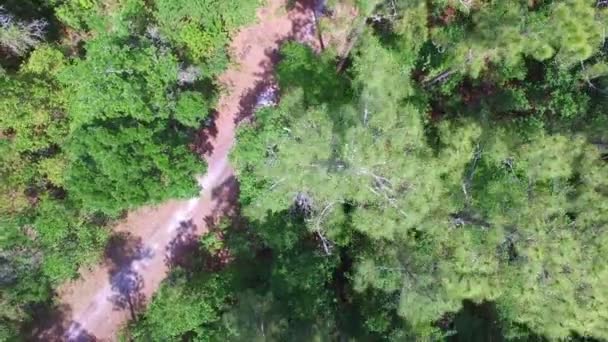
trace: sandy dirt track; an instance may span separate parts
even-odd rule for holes
[[[105,261],[96,268],[81,271],[81,279],[66,284],[57,291],[61,307],[33,332],[34,339],[44,341],[115,341],[117,331],[143,307],[169,272],[172,258],[178,254],[185,241],[204,233],[208,226],[233,210],[238,190],[238,186],[228,161],[228,154],[233,144],[236,125],[251,114],[259,95],[273,83],[272,71],[280,44],[285,40],[292,39],[308,43],[317,47],[310,1],[300,1],[289,12],[284,9],[285,0],[266,0],[266,5],[258,11],[258,23],[243,29],[234,37],[231,46],[235,64],[219,78],[225,89],[219,102],[214,122],[211,126],[201,131],[196,140],[197,151],[208,161],[208,173],[198,180],[203,189],[199,197],[188,200],[172,201],[157,206],[141,208],[132,212],[114,228],[115,234],[106,250]]]

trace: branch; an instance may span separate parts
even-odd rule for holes
[[[385,198],[394,209],[395,209],[405,217],[407,218],[408,216],[403,210],[398,207],[395,200],[389,197],[384,193],[383,194],[384,196],[381,195],[370,186],[368,187],[370,191],[380,197],[381,197]]]
[[[471,0],[459,0],[460,3],[468,10],[470,10]]]
[[[602,94],[607,95],[608,93],[608,91],[605,89],[601,89],[594,85],[588,75],[585,75],[584,78],[585,81],[589,87],[597,91]],[[580,62],[582,70],[585,71],[586,71],[586,69],[583,61],[581,60]],[[608,0],[605,1],[608,3]]]
[[[317,235],[321,241],[324,250],[326,255],[332,255],[331,250],[334,243],[329,240],[323,235],[321,225],[322,221],[325,216],[336,203],[342,203],[342,201],[337,201],[339,202],[334,201],[326,205],[317,218],[313,226],[313,230]]]
[[[597,147],[598,149],[603,150],[608,150],[608,143],[605,143],[601,141],[592,141],[591,143]]]
[[[371,176],[376,182],[378,184],[380,188],[390,190],[392,193],[392,182],[388,179],[382,176],[380,176],[374,173],[362,168],[361,170],[360,168],[359,174]]]
[[[320,231],[316,231],[317,234],[321,240],[325,253],[328,256],[332,254],[331,251],[331,247],[332,247],[329,241],[324,236]]]
[[[480,147],[478,143],[474,152],[474,156],[470,171],[466,178],[462,184],[462,189],[465,196],[465,201],[468,206],[470,199],[468,191],[469,187],[470,188],[475,171],[476,171],[476,167],[477,163],[481,158],[482,152]]]
[[[341,73],[344,67],[352,49],[353,49],[360,37],[363,33],[365,29],[366,25],[366,18],[361,18],[360,22],[356,26],[349,34],[347,38],[347,43],[344,50],[338,55],[339,59],[336,69],[337,73]]]
[[[284,181],[285,181],[285,178],[283,178],[275,182],[270,186],[269,191],[272,191],[273,189]]]
[[[424,80],[423,83],[424,86],[430,86],[435,84],[436,83],[442,83],[445,81],[452,75],[457,71],[455,70],[446,70],[432,79],[430,80]]]
[[[487,229],[493,227],[490,223],[480,218],[474,216],[470,213],[465,211],[461,211],[461,212],[449,214],[451,218],[454,225],[458,227],[466,224],[471,225],[476,225],[482,227],[482,229]]]

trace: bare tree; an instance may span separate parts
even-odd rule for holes
[[[182,66],[178,72],[178,84],[181,86],[192,84],[196,82],[199,78],[202,73],[199,67],[191,65],[187,66]]]
[[[312,215],[313,211],[313,200],[309,195],[304,192],[298,192],[295,197],[292,207],[292,213],[303,217],[308,218]]]
[[[25,22],[15,19],[14,16],[6,12],[4,8],[0,6],[0,46],[15,55],[20,56],[24,54],[30,49],[38,45],[44,38],[47,22],[41,19],[37,19],[30,22]]]

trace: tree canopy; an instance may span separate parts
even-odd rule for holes
[[[257,3],[253,1],[197,1],[198,12],[187,12],[192,2],[181,2],[127,0],[114,2],[69,0],[6,1],[0,9],[0,187],[0,307],[0,341],[28,339],[28,329],[37,315],[55,304],[54,289],[67,280],[77,278],[80,267],[99,263],[115,220],[127,210],[176,198],[186,198],[198,195],[200,188],[195,176],[205,173],[206,164],[190,147],[195,135],[215,105],[218,89],[213,77],[226,68],[228,40],[239,26],[252,19]],[[183,43],[187,28],[177,27],[184,33],[174,36],[175,25],[184,25],[196,29]],[[195,55],[199,50],[198,42],[212,42],[204,57]],[[191,24],[184,23],[188,14],[194,14]]]
[[[281,50],[282,59],[275,72],[283,93],[279,106],[256,111],[254,123],[241,127],[231,159],[240,183],[241,212],[248,222],[246,232],[236,228],[223,238],[236,261],[220,273],[225,275],[257,268],[257,278],[233,280],[235,307],[224,310],[224,328],[250,339],[262,336],[271,340],[352,339],[396,340],[431,339],[486,340],[498,338],[529,339],[541,336],[553,340],[581,337],[608,339],[602,305],[607,297],[602,283],[605,271],[607,171],[603,146],[606,136],[597,126],[605,127],[603,75],[604,43],[605,9],[592,1],[538,2],[377,1],[368,3],[369,17],[343,72],[336,74],[335,56],[331,50],[317,56],[306,46],[288,43]],[[256,258],[230,243],[243,243],[243,238],[255,252]]]
[[[317,27],[322,29],[347,7],[357,6],[346,49],[317,52],[304,45],[285,41],[274,73],[282,96],[277,105],[256,109],[253,119],[240,125],[230,158],[239,186],[239,217],[210,227],[182,264],[177,264],[148,305],[121,333],[125,339],[140,341],[255,341],[366,340],[377,341],[608,340],[608,289],[608,232],[608,121],[605,111],[608,82],[606,36],[608,5],[603,1],[329,0]],[[39,308],[53,305],[53,292],[62,282],[77,277],[80,267],[98,262],[115,220],[128,209],[194,195],[200,190],[194,176],[205,172],[205,163],[188,147],[218,99],[216,76],[228,66],[227,46],[234,31],[252,20],[259,1],[239,0],[121,1],[33,0],[7,3],[0,12],[0,50],[11,52],[0,56],[0,232],[0,340],[21,340]]]

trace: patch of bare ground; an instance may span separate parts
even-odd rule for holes
[[[343,0],[337,2],[318,13],[318,21],[319,27],[325,47],[341,53],[348,49],[349,36],[352,34],[353,24],[359,13],[354,0]]]

